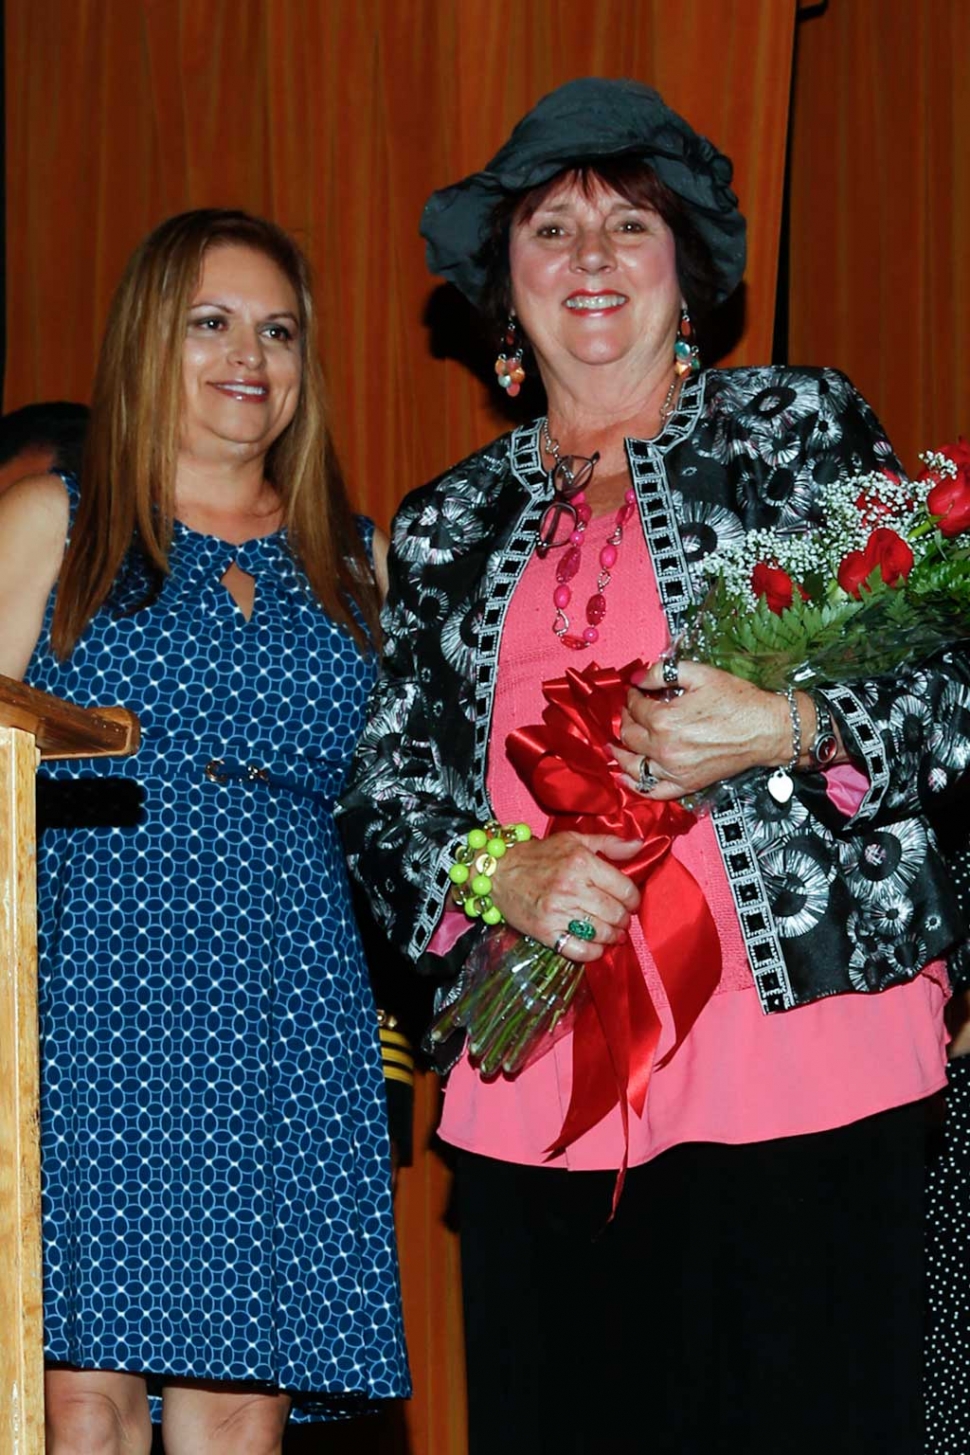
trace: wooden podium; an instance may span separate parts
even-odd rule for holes
[[[0,675],[0,1455],[44,1455],[43,1352],[38,1081],[35,770],[39,760],[134,754],[139,745],[138,719],[124,708],[82,709]]]

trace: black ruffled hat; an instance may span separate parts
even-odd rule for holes
[[[715,302],[722,302],[740,282],[745,262],[745,222],[730,186],[733,170],[731,161],[666,105],[656,91],[635,81],[588,77],[569,82],[543,97],[517,125],[506,143],[483,170],[432,194],[423,212],[420,230],[426,240],[429,271],[449,279],[477,306],[486,278],[479,256],[488,235],[492,210],[505,195],[537,187],[570,163],[633,155],[648,162],[661,180],[689,206],[696,227],[709,248],[721,281]]]

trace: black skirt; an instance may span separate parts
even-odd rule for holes
[[[663,1455],[918,1455],[922,1448],[923,1198],[926,1107],[918,1102],[829,1132],[736,1146],[688,1143],[630,1171],[616,1217],[608,1224],[614,1174],[525,1167],[461,1153],[458,1168],[470,1412],[470,1455],[589,1455],[596,1451]]]

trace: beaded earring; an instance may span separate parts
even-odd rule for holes
[[[512,397],[517,396],[526,374],[523,364],[524,347],[519,333],[516,315],[513,310],[509,316],[502,345],[494,366],[498,384]]]
[[[686,304],[682,304],[677,336],[674,346],[674,368],[677,375],[682,376],[698,371],[700,367],[699,350],[693,339],[693,326]]]

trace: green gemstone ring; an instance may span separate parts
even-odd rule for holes
[[[568,933],[581,941],[590,942],[596,938],[596,929],[589,918],[571,920],[568,925]]]

